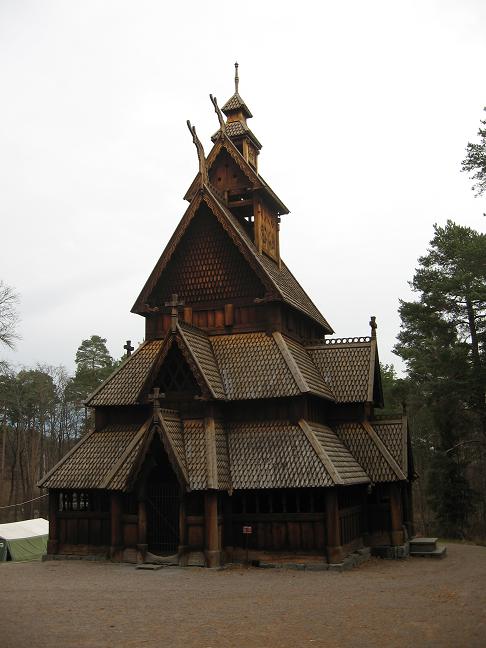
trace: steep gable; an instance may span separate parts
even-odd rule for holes
[[[177,293],[186,304],[194,304],[218,300],[225,301],[237,298],[250,298],[263,297],[265,290],[262,283],[206,205],[202,203],[178,244],[171,258],[158,280],[150,296],[150,301],[160,304],[169,299],[172,293]]]

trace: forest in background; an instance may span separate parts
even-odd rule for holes
[[[63,366],[52,366],[38,365],[34,368],[16,370],[5,362],[0,362],[0,523],[47,515],[47,499],[36,486],[37,481],[73,446],[90,427],[92,423],[89,411],[83,406],[87,396],[111,374],[120,362],[111,357],[106,346],[106,339],[94,335],[82,342],[76,353],[76,373],[71,377]],[[13,308],[16,296],[11,292],[10,307]],[[14,504],[28,502],[20,507]]]
[[[399,378],[392,364],[382,366],[385,409],[378,414],[406,413],[413,447],[415,464],[414,501],[416,530],[421,534],[486,542],[486,235],[448,220],[445,226],[434,225],[434,235],[425,254],[420,257],[410,284],[415,296],[413,301],[400,300],[401,326],[393,352],[405,362],[405,375]],[[38,479],[54,465],[91,426],[90,414],[83,405],[86,398],[119,364],[108,352],[105,339],[94,335],[82,342],[76,353],[76,373],[71,377],[64,367],[39,366],[19,370],[0,360],[0,522],[46,515],[46,499],[35,486]],[[468,143],[461,170],[470,175],[476,195],[486,195],[486,123],[485,119],[478,130],[479,142]],[[15,345],[18,298],[14,290],[0,280],[0,348]]]

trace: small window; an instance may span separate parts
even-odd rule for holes
[[[69,491],[60,493],[59,498],[59,511],[63,512],[68,511],[88,511],[92,510],[92,498],[90,493],[86,491]]]

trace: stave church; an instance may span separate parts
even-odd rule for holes
[[[261,144],[247,123],[252,114],[239,92],[238,67],[235,63],[235,92],[220,110],[216,98],[210,98],[219,123],[207,157],[193,125],[187,124],[197,151],[199,169],[184,198],[189,205],[131,309],[145,319],[145,341],[135,350],[127,343],[127,356],[114,373],[88,398],[86,405],[93,410],[93,427],[38,484],[49,491],[49,556],[98,556],[137,564],[163,555],[180,565],[197,564],[212,567],[251,559],[252,564],[294,562],[339,565],[362,549],[399,551],[413,532],[411,489],[413,461],[405,416],[381,417],[376,413],[383,404],[375,318],[371,316],[369,337],[335,338],[332,328],[280,257],[280,222],[290,211],[259,173]]]

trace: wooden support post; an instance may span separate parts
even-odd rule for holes
[[[400,484],[396,482],[392,482],[390,485],[390,502],[391,524],[391,544],[394,546],[402,545],[404,542],[403,526],[402,513]]]
[[[122,504],[121,494],[118,492],[110,492],[110,509],[111,531],[110,554],[110,558],[115,558],[116,554],[121,550],[122,542],[122,530],[121,526]]]
[[[144,561],[148,546],[147,545],[147,518],[146,503],[144,499],[140,499],[138,503],[138,540],[137,547],[139,554],[139,560]]]
[[[184,493],[181,493],[179,511],[179,542],[178,551],[179,557],[188,552],[187,527],[186,514],[185,497]]]
[[[227,492],[223,497],[222,505],[223,519],[223,548],[228,560],[232,561],[234,545],[233,535],[232,514],[232,499]]]
[[[326,517],[327,539],[327,545],[326,549],[328,562],[332,564],[341,563],[343,560],[343,552],[341,544],[340,521],[338,501],[336,488],[326,488]]]
[[[414,537],[415,533],[415,527],[413,509],[413,485],[410,480],[405,487],[406,494],[407,512],[407,519],[406,521],[408,533],[410,538]]]
[[[57,554],[59,547],[58,524],[59,493],[58,491],[49,490],[49,538],[47,546],[47,554]]]
[[[218,496],[216,491],[207,491],[205,494],[205,540],[206,550],[205,548],[206,562],[208,567],[216,567],[220,566],[221,560],[221,551],[219,535],[218,520]]]
[[[233,326],[234,322],[234,307],[233,303],[228,303],[224,305],[224,312],[225,326]]]
[[[368,502],[369,496],[367,487],[364,487],[362,494],[362,532],[363,542],[365,546],[368,546],[370,541],[370,530],[369,511]]]

